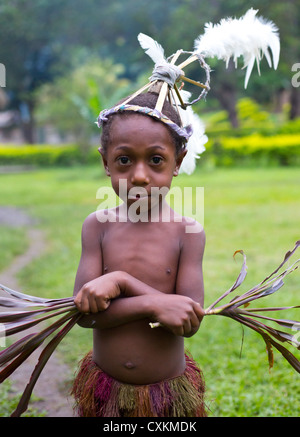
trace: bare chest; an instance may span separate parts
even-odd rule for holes
[[[180,254],[180,246],[179,239],[175,227],[166,227],[164,222],[162,226],[158,225],[135,226],[134,224],[125,225],[123,224],[113,224],[105,234],[102,241],[103,273],[108,273],[109,271],[120,270],[124,271],[152,286],[162,291],[169,292],[173,292],[176,280],[176,275]]]

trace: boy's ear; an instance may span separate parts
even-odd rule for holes
[[[176,165],[173,174],[174,177],[178,176],[180,168],[180,167],[185,156],[187,152],[187,150],[185,149],[181,152],[180,152],[176,158]]]
[[[103,164],[104,166],[105,171],[107,176],[110,176],[109,168],[108,167],[107,160],[105,152],[102,148],[102,147],[98,149],[101,155]]]

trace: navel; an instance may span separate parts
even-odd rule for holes
[[[136,366],[131,362],[129,361],[124,364],[125,368],[130,369],[134,369]]]
[[[169,267],[167,270],[166,268],[166,273],[169,274],[171,274],[171,270]]]

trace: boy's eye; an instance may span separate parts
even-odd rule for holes
[[[126,164],[130,163],[130,159],[126,156],[122,156],[118,158],[118,162],[122,165],[126,165]]]
[[[163,159],[161,158],[163,157],[158,156],[154,156],[151,158],[151,162],[156,165],[161,163]]]

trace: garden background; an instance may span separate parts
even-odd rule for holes
[[[6,67],[6,86],[0,89],[0,209],[12,212],[12,216],[0,223],[0,278],[18,256],[26,252],[32,242],[26,222],[13,227],[16,216],[26,213],[31,219],[30,225],[41,232],[45,241],[42,253],[19,272],[17,278],[23,292],[48,297],[64,297],[72,294],[74,279],[80,255],[80,232],[83,219],[99,205],[96,194],[99,187],[109,185],[102,169],[98,153],[99,131],[94,123],[100,111],[144,84],[151,73],[153,65],[138,44],[137,33],[143,32],[158,40],[170,55],[179,48],[192,51],[194,39],[203,32],[205,22],[216,22],[226,16],[241,16],[251,7],[259,9],[259,14],[274,21],[280,29],[281,55],[277,71],[268,68],[265,58],[261,64],[261,77],[254,68],[247,90],[243,86],[244,71],[212,60],[211,90],[206,101],[201,101],[195,108],[205,124],[209,141],[193,176],[180,175],[173,183],[179,186],[204,187],[204,223],[207,239],[204,267],[207,306],[234,282],[240,267],[232,258],[234,251],[242,248],[248,257],[248,274],[243,289],[252,287],[271,273],[299,237],[300,210],[299,199],[300,173],[300,65],[299,32],[300,0],[251,2],[239,0],[217,1],[173,0],[168,2],[135,0],[105,2],[93,0],[2,0],[0,6],[0,62]],[[300,416],[298,374],[276,354],[273,369],[269,372],[264,343],[256,334],[243,329],[234,321],[212,317],[205,319],[198,334],[187,341],[187,345],[203,369],[206,379],[211,416]],[[91,346],[91,333],[76,326],[64,340],[57,352],[70,371],[62,376],[64,394],[79,359]],[[287,281],[280,294],[268,297],[268,305],[295,305],[299,284],[299,275],[296,271]],[[9,381],[0,387],[0,416],[9,416],[18,398]],[[37,410],[33,401],[29,415],[47,415],[46,411]],[[190,76],[198,80],[197,73],[191,66]]]

